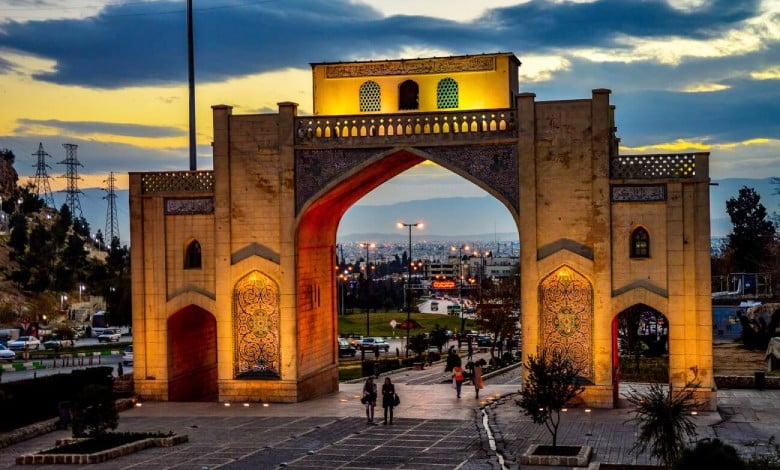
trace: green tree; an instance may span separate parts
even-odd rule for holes
[[[553,447],[557,446],[557,436],[561,418],[561,411],[567,403],[585,390],[580,384],[580,377],[581,370],[568,358],[558,351],[549,351],[541,349],[536,356],[531,355],[523,366],[528,372],[528,378],[524,380],[520,399],[515,401],[526,415],[530,416],[535,424],[544,424],[551,435]]]
[[[31,272],[31,277],[29,287],[31,291],[40,293],[49,289],[53,282],[55,253],[53,238],[50,231],[43,222],[39,219],[34,222],[29,238],[29,248],[25,257],[25,264]]]
[[[483,289],[481,301],[476,310],[476,322],[481,330],[491,333],[496,341],[503,341],[513,335],[518,326],[518,318],[515,312],[520,300],[519,287],[519,278],[502,278],[488,289]],[[496,363],[495,352],[495,341],[490,347],[491,364]]]
[[[441,326],[437,323],[430,333],[430,344],[438,349],[439,353],[441,353],[444,345],[447,343],[448,339],[447,333],[447,329]]]
[[[760,201],[760,196],[754,189],[744,186],[740,189],[737,197],[729,199],[725,204],[733,226],[732,232],[728,236],[728,246],[732,259],[732,264],[736,270],[746,272],[759,272],[767,267],[763,265],[763,261],[767,259],[775,234],[775,227],[767,218],[767,210]]]
[[[92,384],[85,387],[72,407],[72,428],[74,437],[88,437],[99,438],[104,435],[106,431],[116,429],[118,425],[118,413],[116,408],[112,391],[108,386]]]
[[[681,456],[683,451],[687,446],[687,440],[692,440],[696,435],[696,429],[692,417],[692,412],[700,408],[700,404],[696,401],[694,396],[695,386],[688,384],[683,389],[675,390],[668,386],[655,383],[650,385],[649,389],[645,392],[630,391],[627,395],[627,401],[635,407],[633,420],[639,424],[639,434],[632,450],[638,454],[644,452],[649,448],[651,452],[651,456],[658,459],[666,468],[670,468],[673,463]]]
[[[427,349],[429,345],[428,338],[423,334],[418,334],[411,337],[409,341],[409,347],[415,354],[416,359],[418,362],[422,362],[422,355]]]

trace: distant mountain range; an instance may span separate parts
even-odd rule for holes
[[[345,241],[380,240],[389,242],[407,240],[408,229],[400,229],[395,225],[399,220],[411,223],[422,221],[425,225],[424,230],[412,229],[415,240],[423,239],[476,241],[483,240],[517,240],[517,229],[507,209],[493,197],[448,197],[410,201],[387,205],[355,205],[346,212],[339,225],[338,239]],[[725,237],[731,230],[731,223],[725,209],[727,200],[737,196],[740,188],[744,186],[753,188],[760,194],[762,202],[770,214],[780,212],[780,195],[775,194],[777,187],[771,183],[771,178],[759,179],[733,179],[714,180],[710,189],[711,237]],[[89,223],[93,233],[99,229],[105,231],[107,207],[104,190],[96,188],[82,190],[84,194],[80,198],[83,214]],[[118,190],[116,199],[120,238],[123,244],[129,244],[129,203],[127,190]],[[64,193],[58,191],[53,195],[58,209],[64,201]]]

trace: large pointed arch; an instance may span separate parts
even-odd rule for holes
[[[401,173],[426,160],[432,161],[465,178],[498,199],[509,210],[515,221],[519,220],[517,203],[507,192],[492,186],[486,180],[491,174],[489,166],[498,158],[496,154],[503,155],[502,159],[516,161],[516,154],[501,149],[496,151],[499,146],[482,146],[488,164],[473,168],[469,166],[480,154],[480,149],[460,148],[460,155],[455,147],[434,149],[429,153],[419,149],[406,148],[378,150],[376,154],[362,158],[345,169],[341,168],[324,177],[328,181],[304,200],[299,210],[296,238],[297,249],[296,270],[296,301],[298,316],[297,328],[298,342],[307,344],[306,350],[301,351],[298,357],[299,371],[304,374],[316,372],[321,357],[329,354],[335,363],[337,359],[336,342],[336,322],[332,312],[337,311],[335,261],[335,244],[338,225],[345,212],[366,194]],[[471,170],[475,172],[484,170],[484,175],[475,176]],[[329,170],[320,167],[320,176]],[[395,224],[395,220],[388,220],[388,225]]]

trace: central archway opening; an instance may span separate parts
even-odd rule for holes
[[[512,221],[513,242],[504,242],[503,255],[518,258],[517,214],[512,212],[510,205],[484,182],[461,173],[412,148],[378,155],[325,189],[302,212],[298,227],[298,284],[299,341],[314,345],[318,352],[301,351],[299,365],[304,373],[315,370],[315,354],[330,350],[335,363],[339,360],[337,335],[351,334],[346,340],[357,346],[356,359],[360,359],[362,350],[359,342],[366,336],[394,336],[385,332],[377,333],[370,325],[391,323],[381,313],[394,312],[396,340],[406,335],[405,326],[412,328],[411,334],[418,333],[417,324],[405,325],[409,307],[417,313],[423,303],[445,316],[474,316],[481,282],[489,280],[497,271],[487,272],[484,266],[486,256],[498,256],[494,248],[491,253],[483,253],[484,245],[466,246],[471,244],[468,236],[448,236],[443,240],[430,241],[428,234],[447,235],[446,229],[437,231],[426,221],[429,217],[406,209],[400,214],[393,214],[387,207],[368,210],[382,215],[379,222],[374,219],[366,224],[366,230],[349,239],[337,240],[337,232],[346,212],[365,196],[395,177],[424,162],[436,164],[466,184],[474,185],[503,210],[505,218]],[[451,265],[450,272],[438,273],[456,281],[457,288],[446,291],[432,289],[430,283],[436,276],[437,265]],[[370,358],[397,353],[405,357],[405,344],[396,343],[365,349]],[[338,331],[337,313],[348,311],[361,317],[361,323],[350,331]],[[471,228],[471,234],[495,232],[495,226],[477,227],[470,225],[468,212],[459,212],[454,208],[459,224]],[[423,221],[426,231],[395,228],[398,221],[409,223]],[[381,240],[371,233],[391,231],[393,241]],[[502,347],[518,350],[519,342],[508,337]],[[519,282],[519,261],[512,276]],[[350,360],[351,354],[341,354],[343,360]],[[520,310],[512,308],[516,320]],[[505,266],[504,271],[509,272],[513,267]],[[446,188],[440,197],[447,198]]]

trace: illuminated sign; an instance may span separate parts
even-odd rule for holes
[[[455,281],[451,280],[434,280],[431,286],[435,289],[452,289],[456,287]]]

